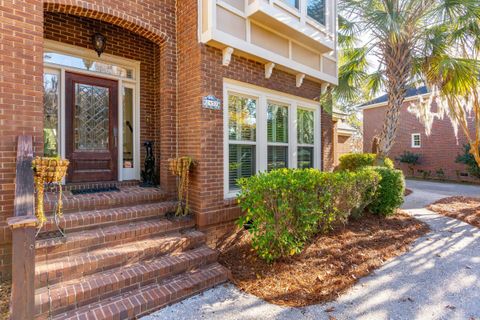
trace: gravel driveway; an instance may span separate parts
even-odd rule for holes
[[[331,303],[300,308],[286,308],[270,304],[253,296],[239,291],[232,284],[222,285],[159,311],[143,318],[143,320],[164,319],[206,319],[210,320],[251,319],[330,319],[375,319],[473,319],[480,320],[480,230],[463,222],[439,215],[423,208],[428,204],[442,198],[453,195],[480,196],[480,187],[456,184],[419,181],[408,181],[407,186],[414,191],[406,200],[404,207],[409,213],[428,224],[432,231],[416,241],[409,252],[390,261],[370,275],[362,279],[346,293]],[[333,312],[325,312],[331,308]]]

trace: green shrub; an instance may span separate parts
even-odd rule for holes
[[[461,163],[466,165],[467,166],[467,170],[470,175],[476,177],[476,178],[480,178],[480,168],[477,163],[474,157],[470,152],[470,148],[471,148],[470,144],[465,144],[464,147],[463,153],[458,155],[456,161],[457,163]]]
[[[340,156],[338,170],[343,170],[356,171],[362,168],[369,166],[384,166],[390,168],[394,168],[393,162],[390,158],[379,159],[376,154],[370,153],[352,153]]]
[[[240,206],[245,213],[237,222],[239,226],[249,223],[249,231],[252,235],[252,246],[260,257],[267,261],[273,260],[301,252],[305,244],[314,234],[329,230],[335,221],[345,221],[352,212],[358,213],[363,210],[373,197],[380,179],[380,175],[372,170],[362,170],[357,173],[345,171],[333,173],[323,172],[313,169],[279,169],[238,180],[241,190],[238,199]]]
[[[381,177],[380,183],[373,200],[368,206],[367,209],[371,212],[378,215],[387,216],[394,214],[397,208],[398,208],[404,203],[405,181],[402,171],[384,167],[373,167],[372,169],[378,173]]]
[[[421,163],[420,158],[421,160],[421,155],[416,153],[413,153],[409,151],[404,151],[403,154],[396,158],[397,161],[407,164],[412,176],[414,176],[415,170],[415,166]]]

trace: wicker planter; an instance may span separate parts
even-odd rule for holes
[[[188,215],[189,211],[189,198],[188,191],[190,175],[190,171],[192,167],[196,162],[191,157],[185,156],[172,159],[169,159],[169,164],[170,170],[173,174],[179,178],[178,185],[178,199],[176,213],[177,216],[183,216]]]
[[[60,184],[62,180],[66,175],[69,163],[69,161],[64,159],[43,157],[36,157],[32,162],[32,168],[34,172],[34,180],[37,197],[36,202],[36,215],[39,221],[40,228],[45,223],[46,219],[44,211],[44,190],[45,184],[55,183]],[[59,185],[58,200],[55,214],[61,217],[63,208],[62,195],[62,187]]]

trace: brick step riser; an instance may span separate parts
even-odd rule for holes
[[[172,200],[167,194],[161,193],[149,194],[145,196],[140,193],[130,195],[126,197],[121,196],[117,197],[112,191],[112,197],[106,198],[97,198],[93,194],[91,198],[79,199],[75,199],[74,201],[64,200],[63,205],[63,212],[64,214],[81,212],[114,208],[134,206],[142,204],[157,203]],[[45,214],[50,215],[54,214],[54,204],[48,201],[45,201]]]
[[[61,186],[64,191],[79,190],[89,189],[96,188],[119,187],[125,187],[136,186],[140,184],[140,181],[134,180],[128,181],[118,181],[96,182],[70,183]],[[58,190],[58,186],[46,186],[46,191],[55,192]]]
[[[36,302],[37,317],[48,317],[49,314],[53,316],[92,303],[98,302],[104,299],[124,293],[127,291],[139,289],[144,286],[156,283],[160,284],[167,279],[191,270],[214,263],[217,259],[217,253],[213,250],[201,256],[195,257],[188,260],[184,259],[168,265],[164,265],[157,262],[155,269],[138,275],[132,276],[126,272],[129,276],[119,279],[117,276],[116,281],[109,281],[105,280],[99,285],[94,288],[90,286],[86,287],[87,289],[80,294],[76,291],[70,291],[70,295],[57,296],[51,301],[52,308],[49,312],[49,301],[45,296],[42,304]]]
[[[165,202],[166,204],[162,206],[141,208],[141,204],[139,210],[130,210],[120,207],[105,213],[98,211],[82,213],[73,213],[67,214],[60,218],[60,227],[64,229],[68,235],[68,233],[94,229],[101,227],[106,227],[114,225],[123,224],[140,221],[153,218],[159,218],[163,217],[168,213],[175,211],[175,204],[172,202]],[[46,222],[43,227],[42,232],[48,232],[57,230],[53,217],[48,217]],[[68,217],[71,215],[77,215],[74,217]]]
[[[183,230],[194,226],[194,221],[190,219],[183,222],[176,222],[169,225],[149,226],[143,227],[133,230],[123,231],[119,232],[83,240],[72,242],[61,243],[45,247],[36,248],[35,262],[41,262],[67,256],[75,255],[80,253],[87,252],[103,248],[108,246],[112,246],[124,244],[134,241],[138,241],[168,233]]]
[[[122,295],[113,297],[107,301],[105,300],[97,304],[68,312],[65,314],[60,314],[53,318],[54,320],[77,319],[95,319],[99,320],[128,319],[136,319],[166,306],[177,302],[222,283],[228,280],[228,271],[215,263],[215,268],[211,268],[203,272],[198,272],[191,274],[187,273],[173,278],[164,280],[161,284],[156,284],[144,287],[137,291]]]
[[[163,247],[157,246],[148,248],[139,252],[131,253],[131,252],[114,255],[105,256],[97,260],[91,259],[87,259],[80,264],[76,264],[62,268],[61,266],[57,269],[41,272],[36,272],[35,277],[35,288],[40,288],[48,285],[52,285],[60,282],[91,275],[95,273],[108,270],[130,264],[136,263],[140,261],[162,256],[166,254],[194,249],[204,244],[206,240],[205,235],[201,234],[183,237],[175,241],[168,242]]]

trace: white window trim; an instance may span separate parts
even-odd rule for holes
[[[133,179],[140,179],[140,172],[141,168],[140,159],[140,62],[138,61],[107,54],[103,53],[100,59],[97,54],[92,50],[46,39],[44,39],[44,51],[50,51],[103,62],[117,65],[134,70],[133,79],[126,78],[67,66],[50,63],[44,63],[44,73],[48,71],[50,73],[57,72],[60,76],[60,94],[59,117],[59,153],[62,158],[66,158],[65,123],[65,72],[71,72],[104,78],[118,81],[118,135],[119,139],[118,154],[118,181]],[[135,166],[133,170],[129,168],[125,169],[123,167],[123,87],[134,88],[134,111],[133,109],[135,131],[134,134],[134,162]]]
[[[257,99],[256,126],[256,142],[236,141],[231,142],[235,144],[241,144],[256,145],[256,162],[255,164],[257,173],[267,171],[267,165],[268,159],[267,155],[268,145],[275,145],[275,143],[269,143],[267,136],[267,102],[270,101],[289,106],[289,168],[297,168],[297,150],[298,146],[314,146],[314,168],[321,169],[322,162],[321,158],[322,154],[321,149],[321,108],[319,102],[252,85],[229,79],[224,79],[223,87],[224,149],[224,199],[234,198],[238,194],[237,190],[229,191],[229,146],[230,142],[228,128],[229,128],[228,99],[230,93]],[[314,145],[297,144],[297,108],[314,111]],[[282,142],[277,145],[287,145]]]
[[[419,133],[414,133],[412,134],[411,135],[411,147],[414,148],[421,148],[421,134]],[[419,143],[417,146],[415,143],[415,137],[418,137],[418,141]]]

